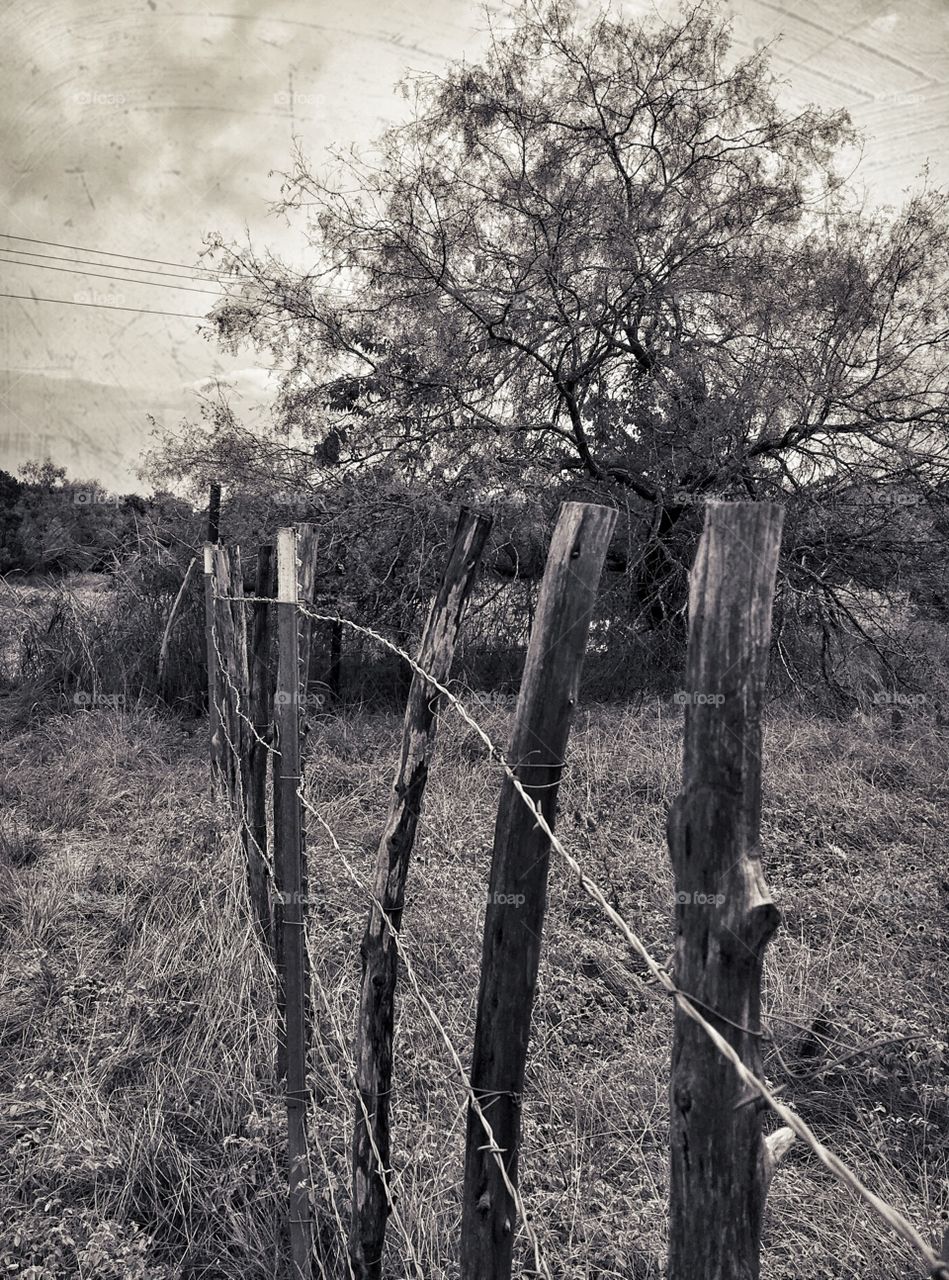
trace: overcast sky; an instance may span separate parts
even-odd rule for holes
[[[319,0],[221,0],[210,10],[190,0],[17,0],[4,6],[0,73],[3,116],[0,234],[191,265],[208,231],[241,238],[246,224],[256,242],[293,256],[299,241],[267,212],[280,184],[269,172],[287,167],[294,135],[317,163],[330,145],[366,144],[404,108],[393,87],[405,69],[436,70],[448,59],[476,55],[486,23],[477,0],[352,0],[346,5]],[[131,488],[150,413],[168,426],[195,410],[195,388],[222,376],[238,389],[248,409],[266,399],[265,378],[251,355],[227,358],[200,337],[191,319],[102,309],[103,304],[198,315],[214,300],[199,293],[76,275],[54,258],[25,257],[26,251],[67,257],[94,256],[21,239],[0,238],[0,293],[65,300],[59,304],[0,297],[0,467],[15,470],[26,459],[50,455],[74,476]],[[860,175],[875,202],[898,204],[928,160],[932,183],[949,189],[949,0],[785,0],[734,0],[735,38],[740,52],[780,35],[774,59],[787,105],[845,106],[868,137]],[[626,9],[670,11],[672,5],[635,0]]]

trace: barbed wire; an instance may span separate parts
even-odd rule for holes
[[[468,1075],[447,1029],[422,991],[411,958],[402,941],[399,931],[372,890],[362,881],[342,850],[333,832],[298,788],[298,794],[306,810],[320,822],[329,834],[334,846],[354,884],[363,891],[372,907],[378,911],[392,937],[397,952],[417,998],[445,1045],[461,1080],[469,1104],[483,1126],[487,1140],[486,1147],[496,1162],[506,1189],[511,1196],[534,1253],[536,1270],[548,1280],[554,1280],[542,1254],[539,1241],[528,1216],[525,1204],[517,1186],[510,1178],[503,1161],[503,1150],[499,1147],[492,1128],[470,1083]]]
[[[731,1063],[743,1084],[761,1097],[769,1107],[812,1152],[820,1163],[922,1258],[932,1280],[949,1280],[949,1261],[940,1258],[904,1214],[874,1193],[841,1159],[828,1149],[800,1116],[776,1096],[777,1092],[746,1067],[735,1049],[700,1012],[689,993],[680,990],[618,910],[611,905],[596,882],[564,846],[500,749],[452,691],[421,667],[410,654],[376,630],[336,614],[323,614],[298,602],[298,611],[313,621],[340,624],[376,642],[408,663],[413,671],[439,693],[483,742],[489,754],[500,766],[555,851],[564,861],[585,893],[591,898],[645,965],[657,985],[674,1000],[678,1008],[704,1032],[721,1055]],[[550,1280],[550,1274],[539,1253],[539,1247],[519,1191],[507,1175],[492,1129],[478,1102],[449,1035],[424,996],[398,932],[369,888],[362,884],[333,836],[334,843],[351,877],[380,912],[389,930],[417,998],[427,1011],[462,1075],[470,1103],[488,1135],[489,1147],[535,1251],[538,1270]],[[274,603],[257,596],[232,596],[225,599],[247,603]],[[298,794],[306,810],[323,822],[299,789]],[[652,991],[654,985],[635,975],[643,988]]]
[[[275,756],[279,756],[279,750],[269,746],[261,737],[249,717],[241,708],[241,692],[231,677],[225,657],[217,642],[216,617],[211,626],[212,645],[221,670],[233,696],[232,700],[217,703],[220,730],[233,758],[236,783],[235,804],[241,814],[245,812],[241,754],[230,735],[224,710],[229,706],[251,730],[255,738]],[[370,1145],[379,1170],[383,1171],[383,1162],[373,1135],[369,1114],[356,1084],[356,1068],[348,1042],[336,1020],[324,988],[318,980],[311,940],[304,930],[304,941],[310,965],[310,990],[316,987],[328,1018],[333,1026],[338,1044],[347,1062],[355,1095],[362,1110]],[[317,1141],[316,1146],[326,1179],[332,1208],[342,1241],[342,1248],[351,1280],[355,1279],[347,1243],[347,1233],[339,1209],[332,1175],[321,1143]],[[391,1193],[387,1176],[380,1176],[391,1217],[403,1237],[418,1280],[425,1280],[424,1273],[413,1242]],[[261,857],[271,882],[276,886],[275,868],[250,831],[246,821],[241,822],[241,831],[247,833]],[[312,1189],[313,1183],[309,1132],[305,1132],[309,1170],[308,1186]],[[231,603],[236,597],[214,595],[215,602]],[[322,1274],[326,1276],[322,1258],[313,1250]],[[320,815],[314,816],[326,827]],[[331,837],[336,844],[335,836],[330,830]]]
[[[235,712],[251,729],[255,738],[273,754],[278,754],[259,734],[249,717],[240,708],[240,692],[231,677],[226,660],[217,644],[216,621],[210,631],[214,651],[218,660],[218,669],[222,671],[233,696],[231,700],[214,701],[218,716],[218,726],[234,760],[234,775],[237,780],[236,806],[240,816],[241,832],[252,844],[270,881],[276,884],[276,875],[274,863],[246,820],[247,809],[243,786],[242,753],[232,740],[227,727],[225,711],[230,706]],[[228,597],[213,597],[218,601]]]
[[[391,1218],[398,1228],[404,1240],[418,1280],[425,1280],[424,1273],[410,1234],[404,1223],[389,1184],[390,1169],[385,1169],[377,1144],[373,1135],[369,1113],[358,1087],[355,1061],[349,1043],[333,1012],[327,995],[321,983],[316,980],[315,957],[309,936],[305,932],[305,943],[310,964],[311,984],[317,987],[327,1016],[331,1023],[349,1072],[351,1091],[355,1094],[362,1114],[373,1155],[379,1172]],[[352,1264],[348,1249],[343,1243],[351,1279],[354,1280]],[[343,1241],[347,1241],[347,1233],[337,1215]],[[329,833],[336,844],[335,837],[325,822],[314,813]]]
[[[373,639],[408,662],[414,671],[441,694],[483,741],[492,757],[496,759],[554,849],[566,863],[586,893],[600,908],[646,965],[653,977],[684,1013],[703,1030],[721,1054],[732,1064],[743,1083],[762,1097],[772,1110],[810,1149],[824,1167],[861,1199],[901,1238],[921,1255],[933,1280],[949,1280],[949,1262],[939,1257],[909,1220],[894,1207],[872,1192],[852,1170],[822,1143],[802,1118],[777,1098],[774,1091],[747,1068],[736,1051],[705,1018],[655,959],[624,918],[608,901],[600,888],[563,845],[494,742],[451,691],[422,668],[409,654],[376,631],[336,615],[324,615],[299,607],[315,620],[340,623]],[[645,989],[651,990],[650,984],[640,983]]]
[[[271,755],[279,754],[278,750],[260,734],[250,717],[240,709],[240,692],[234,684],[226,661],[217,643],[217,617],[212,620],[211,631],[212,642],[218,659],[218,664],[234,696],[234,708],[236,712],[246,724],[254,739]],[[262,598],[251,598],[242,596],[213,594],[214,603],[275,603]]]

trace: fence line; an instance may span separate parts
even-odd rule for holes
[[[342,1252],[346,1260],[351,1280],[355,1278],[345,1245],[347,1234],[339,1210],[331,1174],[322,1145],[316,1142],[334,1214],[344,1246]],[[335,1019],[328,997],[321,983],[315,983],[328,1018],[333,1025],[339,1047],[348,1059],[351,1081],[355,1083],[356,1076],[348,1041]],[[408,1246],[419,1280],[425,1280],[410,1236],[402,1221],[396,1205],[390,1194],[386,1182],[386,1193],[392,1214]],[[306,1162],[309,1173],[309,1188],[313,1187],[312,1166],[311,1135],[306,1128],[302,1135],[306,1153]],[[322,818],[312,807],[298,788],[298,795],[305,808],[317,819],[330,835],[335,847],[339,848],[335,836]],[[239,753],[226,729],[222,729],[225,742],[236,758]],[[315,972],[312,943],[305,934],[305,945],[311,961],[311,973]],[[235,798],[239,807],[243,803],[242,784],[238,773],[238,793]],[[324,1278],[326,1274],[322,1259],[317,1252],[316,1259]],[[273,864],[268,864],[267,869],[271,882],[275,884]],[[235,701],[236,712],[250,725],[248,718],[239,708],[239,703]],[[376,1159],[382,1164],[379,1154],[375,1149]],[[356,1098],[361,1098],[356,1089]],[[232,686],[236,695],[238,691]]]
[[[620,913],[613,908],[599,887],[563,845],[519,780],[500,750],[454,694],[423,671],[409,654],[374,630],[335,615],[313,614],[317,621],[337,621],[375,640],[403,658],[422,676],[430,681],[455,709],[463,721],[478,734],[491,755],[501,767],[545,834],[586,892],[641,958],[658,984],[674,999],[679,1008],[703,1030],[715,1046],[733,1065],[744,1083],[761,1097],[810,1149],[824,1167],[861,1199],[899,1236],[921,1255],[931,1276],[940,1280],[949,1280],[949,1262],[939,1257],[913,1225],[896,1209],[876,1195],[836,1156],[823,1145],[803,1119],[779,1100],[766,1084],[746,1068],[733,1048],[691,1003],[688,993],[679,990],[667,972],[654,958]],[[642,983],[643,988],[652,991],[651,984]]]
[[[314,621],[342,625],[374,641],[401,658],[449,703],[464,723],[475,732],[507,777],[536,822],[583,889],[645,965],[662,992],[672,997],[678,1008],[702,1030],[720,1054],[731,1063],[742,1082],[763,1101],[811,1151],[822,1166],[870,1208],[877,1217],[920,1256],[933,1280],[949,1280],[949,1261],[939,1257],[905,1215],[869,1189],[854,1172],[819,1140],[807,1123],[777,1097],[775,1091],[745,1066],[737,1052],[703,1016],[690,994],[678,988],[666,970],[655,959],[622,915],[611,905],[596,882],[562,844],[496,744],[447,685],[436,680],[410,654],[376,630],[343,617],[299,606],[300,611]],[[398,953],[415,992],[449,1050],[463,1078],[469,1094],[469,1104],[477,1112],[493,1147],[492,1153],[503,1172],[503,1162],[489,1123],[475,1098],[449,1034],[419,987],[416,974],[398,932],[393,929]],[[535,1252],[539,1272],[549,1275],[519,1190],[509,1183],[508,1188]],[[218,597],[233,603],[274,603],[266,598],[253,595]],[[371,892],[361,883],[333,836],[333,841],[352,879],[372,898]],[[325,827],[326,823],[299,790],[303,807]],[[644,988],[653,991],[653,984],[636,976]]]
[[[460,1056],[446,1027],[421,989],[414,965],[397,929],[370,887],[364,883],[343,852],[334,832],[305,796],[301,787],[297,787],[297,795],[307,813],[316,819],[328,834],[351,880],[364,894],[368,903],[379,913],[393,937],[398,954],[417,999],[448,1050],[461,1081],[468,1102],[485,1128],[491,1154],[497,1162],[502,1177],[518,1208],[518,1213],[533,1251],[537,1272],[548,1280],[552,1277],[518,1188],[510,1182],[502,1158],[504,1153],[495,1140],[492,1128],[471,1086]],[[385,1194],[394,1219],[405,1241],[420,1280],[424,1280],[424,1275],[410,1235],[402,1222],[389,1186],[388,1178],[383,1178]],[[320,1154],[338,1226],[344,1243],[347,1234],[342,1222],[324,1154],[320,1146]],[[372,1137],[372,1128],[360,1093],[356,1088],[355,1093],[363,1112],[374,1154],[381,1169],[383,1161]],[[352,1082],[356,1083],[356,1071],[346,1039],[336,1026],[338,1042],[349,1060]],[[335,1019],[322,984],[315,983],[328,1017],[335,1024]],[[240,754],[225,727],[222,716],[222,732],[227,746],[236,757]],[[235,695],[235,709],[250,726],[248,716],[239,710],[238,689],[228,680]],[[311,1162],[310,1143],[311,1134],[307,1130],[304,1135],[307,1152],[307,1163]],[[262,598],[242,597],[241,602],[263,603]],[[351,1280],[354,1276],[348,1252],[344,1249]],[[307,938],[306,945],[312,959],[312,944]],[[240,776],[238,772],[238,801],[240,801]],[[313,614],[314,621],[327,620]],[[272,864],[268,869],[273,880]],[[425,678],[435,684],[434,677]]]

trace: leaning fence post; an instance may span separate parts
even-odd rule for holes
[[[775,504],[710,502],[690,584],[688,653],[684,688],[678,697],[686,706],[682,791],[670,809],[668,835],[676,889],[675,983],[738,1053],[749,1070],[761,1074],[760,991],[764,951],[781,918],[769,894],[760,862],[759,835],[761,796],[761,711],[768,660],[775,579],[784,510]],[[763,1141],[760,1100],[747,1095],[735,1071],[700,1028],[676,1008],[670,1086],[671,1148],[669,1280],[754,1280],[758,1275],[762,1212],[775,1157]]]
[[[404,716],[401,754],[385,827],[377,850],[373,894],[375,900],[361,946],[362,976],[355,1048],[358,1097],[353,1144],[353,1189],[350,1237],[350,1259],[355,1280],[378,1280],[382,1273],[382,1256],[388,1207],[385,1183],[390,1157],[389,1103],[392,1077],[392,1046],[398,958],[395,938],[382,916],[387,916],[396,931],[401,925],[406,881],[435,742],[439,693],[416,672],[413,676]],[[491,524],[489,519],[461,509],[447,565],[431,607],[418,654],[417,664],[442,684],[448,678],[465,608]]]
[[[248,637],[249,712],[252,729],[248,734],[245,822],[246,854],[249,896],[253,915],[263,943],[269,952],[273,944],[268,865],[268,839],[266,805],[267,762],[272,736],[273,703],[275,688],[273,665],[271,659],[273,606],[271,602],[276,590],[276,570],[273,544],[258,547],[254,593],[256,598],[250,607]]]
[[[278,751],[274,762],[274,854],[281,908],[280,915],[284,1037],[286,1056],[286,1098],[289,1174],[289,1221],[294,1280],[310,1280],[313,1233],[307,1174],[308,1170],[306,1125],[307,1103],[307,1056],[305,908],[306,878],[304,854],[299,725],[300,705],[300,668],[296,533],[291,529],[280,529],[277,541],[277,601],[278,661],[274,716]]]
[[[546,902],[549,841],[510,780],[505,776],[498,809],[486,917],[470,1086],[490,1123],[510,1183],[516,1186],[522,1097],[528,1040]],[[520,782],[552,828],[572,714],[577,701],[580,673],[599,578],[616,518],[615,510],[591,504],[563,504],[550,548],[527,653],[509,758]],[[461,1245],[461,1280],[506,1280],[511,1274],[516,1209],[477,1113],[468,1108]]]

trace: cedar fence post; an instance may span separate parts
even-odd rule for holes
[[[492,1128],[510,1183],[517,1185],[522,1092],[546,901],[549,840],[506,775],[499,802],[486,915],[470,1086]],[[592,504],[568,503],[562,506],[549,552],[528,649],[509,758],[519,780],[552,828],[571,719],[577,700],[580,674],[599,578],[616,519],[615,510]],[[461,1280],[509,1280],[517,1213],[478,1115],[468,1107],[461,1241]]]
[[[784,510],[775,504],[709,502],[690,586],[690,621],[685,686],[676,699],[686,705],[682,791],[669,811],[668,838],[676,885],[675,982],[756,1074],[761,1074],[760,991],[764,951],[780,920],[761,869],[759,842],[761,795],[761,710],[769,655],[771,616]],[[764,1142],[759,1099],[747,1097],[739,1077],[700,1028],[677,1008],[675,1014],[670,1094],[671,1146],[669,1280],[754,1280],[758,1275],[762,1213],[775,1157],[789,1146],[781,1131]]]
[[[306,882],[301,787],[301,762],[299,728],[300,702],[300,671],[297,538],[294,529],[280,529],[277,541],[277,623],[279,656],[274,710],[278,752],[274,762],[274,854],[281,908],[280,915],[284,1037],[286,1060],[286,1096],[289,1178],[289,1221],[294,1280],[310,1280],[313,1240],[309,1186],[306,1126],[307,1104],[307,1019],[305,911]]]
[[[392,1075],[392,1045],[398,961],[396,942],[381,913],[388,915],[394,929],[399,930],[404,906],[406,881],[435,742],[440,694],[415,671],[405,709],[401,754],[385,826],[377,851],[373,892],[375,900],[361,946],[362,976],[355,1048],[357,1100],[353,1146],[353,1186],[349,1257],[355,1280],[380,1280],[386,1222],[389,1209],[383,1177],[388,1173],[390,1154],[389,1110]],[[418,665],[443,685],[448,677],[465,609],[492,521],[463,508],[458,520],[447,565],[431,607],[418,654]],[[373,1148],[379,1153],[381,1170]]]
[[[266,808],[266,791],[268,746],[272,741],[272,723],[275,682],[271,656],[273,632],[273,606],[270,602],[276,592],[276,564],[273,544],[258,547],[254,595],[258,598],[250,607],[248,643],[249,713],[254,732],[248,734],[245,837],[249,896],[253,915],[264,946],[272,952],[273,938],[268,866],[268,838]]]

